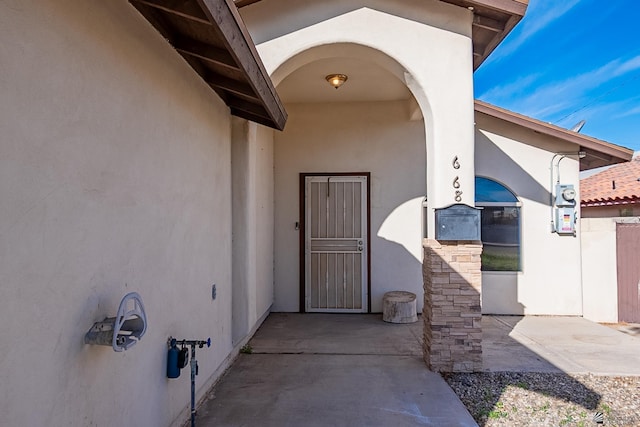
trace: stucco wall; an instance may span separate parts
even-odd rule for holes
[[[423,115],[427,150],[427,192],[430,208],[446,207],[455,202],[455,190],[450,186],[457,175],[461,184],[463,202],[473,205],[474,183],[473,155],[474,151],[471,23],[473,14],[464,8],[438,2],[415,0],[396,2],[380,0],[334,0],[320,3],[309,0],[294,2],[283,0],[272,0],[268,2],[259,2],[241,10],[267,70],[277,85],[297,68],[322,57],[340,57],[346,53],[341,49],[332,50],[332,46],[345,45],[361,46],[375,50],[381,55],[371,55],[366,51],[360,59],[373,61],[392,73],[409,88],[419,105]],[[434,234],[434,210],[430,209],[428,225],[430,235]],[[462,166],[457,170],[450,166],[457,155]],[[356,48],[348,56],[360,54]]]
[[[189,375],[186,370],[178,380],[166,380],[166,341],[169,335],[185,338],[213,338],[213,348],[198,350],[199,367],[198,389],[206,389],[231,352],[231,213],[230,116],[227,108],[154,29],[124,0],[100,2],[11,0],[0,3],[0,152],[0,290],[3,349],[0,356],[0,426],[164,426],[186,420],[189,401]],[[116,353],[109,347],[83,345],[83,337],[94,322],[114,314],[123,295],[134,290],[141,293],[149,319],[147,333],[139,344],[125,353]],[[217,299],[212,301],[211,286],[217,284]]]
[[[635,216],[636,217],[640,216],[640,206],[634,204],[630,205],[601,206],[591,207],[585,207],[581,209],[581,216],[584,218],[605,218],[618,217],[620,214],[622,209],[626,210],[631,209],[631,215],[627,215],[627,217]]]
[[[273,301],[273,235],[274,219],[273,134],[272,130],[240,118],[234,118],[232,131],[233,219],[233,338],[234,344],[239,343],[251,333],[253,327],[268,311]]]
[[[295,223],[299,220],[299,172],[371,172],[371,255],[372,311],[381,312],[382,295],[389,290],[405,290],[417,293],[420,304],[422,299],[421,263],[422,259],[421,230],[422,211],[421,203],[425,193],[425,161],[424,128],[421,121],[410,121],[406,102],[326,104],[288,104],[289,120],[285,132],[275,134],[275,293],[274,311],[299,311],[299,231],[295,230]]]
[[[256,141],[254,145],[255,155],[255,198],[256,234],[253,240],[256,249],[256,284],[255,289],[256,307],[254,316],[249,323],[253,325],[272,307],[274,296],[274,183],[274,131],[268,128],[251,123],[256,129]]]
[[[516,273],[495,273],[483,272],[483,312],[512,314],[582,315],[580,241],[578,237],[559,235],[550,231],[550,162],[555,152],[578,152],[578,146],[547,137],[517,126],[476,112],[476,174],[496,180],[514,192],[521,203],[521,271]],[[577,155],[565,158],[560,164],[561,182],[579,186]],[[492,299],[495,294],[500,294],[500,300]]]
[[[582,261],[582,271],[584,294],[584,316],[591,320],[599,322],[618,322],[618,309],[616,239],[616,223],[615,218],[583,218],[579,221],[581,225]]]

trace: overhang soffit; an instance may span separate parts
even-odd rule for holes
[[[176,50],[199,76],[217,93],[230,109],[231,114],[280,130],[284,128],[287,117],[284,107],[267,73],[248,32],[232,0],[128,0],[145,18]]]

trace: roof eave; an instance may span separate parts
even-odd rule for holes
[[[597,207],[620,206],[638,204],[640,204],[640,197],[626,197],[624,198],[594,199],[586,200],[582,200],[580,206],[584,208],[585,207]]]
[[[524,16],[528,5],[528,0],[440,0],[443,2],[448,3],[469,9],[474,13],[472,28],[473,50],[473,63],[475,71],[495,49]]]
[[[579,150],[586,152],[586,157],[580,160],[580,169],[583,170],[625,162],[631,160],[633,156],[633,150],[575,132],[550,124],[504,109],[495,106],[479,100],[475,100],[475,111],[503,120],[516,124],[541,134],[553,137],[576,144],[580,147]]]
[[[280,130],[284,128],[287,118],[287,113],[259,56],[252,40],[232,0],[128,0],[147,20],[178,52],[187,62],[230,108],[231,114]]]

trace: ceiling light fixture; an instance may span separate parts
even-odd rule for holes
[[[344,74],[330,74],[325,77],[328,83],[336,89],[340,87],[345,83],[348,78],[348,76]]]

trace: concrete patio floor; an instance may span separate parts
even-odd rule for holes
[[[226,374],[212,390],[210,397],[198,410],[197,426],[262,426],[266,427],[299,426],[477,426],[466,409],[441,377],[427,369],[422,359],[422,318],[415,324],[401,325],[384,323],[379,315],[311,314],[275,313],[269,316],[250,342],[253,354],[241,354]],[[635,337],[578,317],[557,317],[483,316],[483,368],[488,371],[591,373],[603,375],[640,375],[637,356],[640,352],[640,337]]]
[[[640,336],[633,336],[616,329],[598,324],[580,317],[540,316],[483,316],[483,368],[488,371],[547,372],[561,372],[579,374],[589,373],[596,375],[623,376],[640,376]]]
[[[406,325],[384,323],[379,315],[315,314],[271,314],[250,342],[253,354],[241,354],[232,367],[213,390],[213,397],[199,408],[197,426],[260,426],[264,427],[307,426],[430,426],[473,426],[477,425],[454,393],[439,375],[428,370],[423,362],[421,346],[422,322]]]

